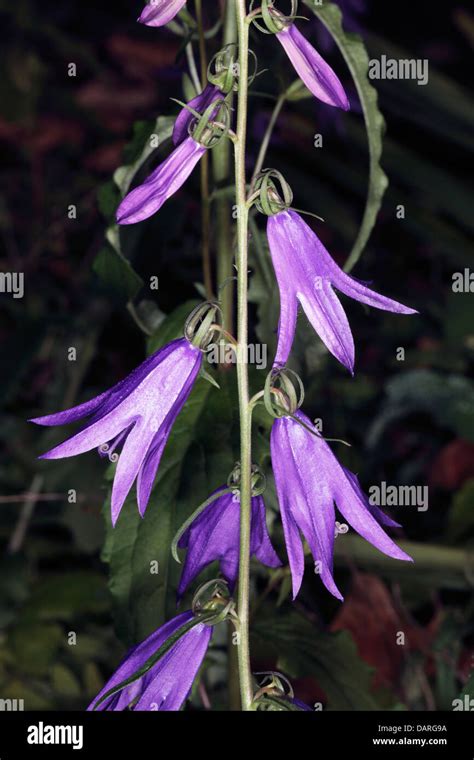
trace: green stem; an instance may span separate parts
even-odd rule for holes
[[[266,155],[275,126],[284,104],[286,100],[286,93],[282,93],[279,97],[276,103],[260,147],[252,178],[252,184],[256,177],[262,170]]]
[[[237,649],[234,645],[235,628],[233,622],[229,620],[227,624],[228,628],[227,632],[228,646],[228,662],[227,666],[228,680],[227,689],[228,687],[229,710],[237,712],[241,710],[241,705],[238,664]]]
[[[201,213],[202,229],[202,251],[203,273],[204,285],[206,293],[206,297],[211,300],[213,296],[212,273],[210,248],[211,228],[210,203],[209,182],[209,155],[207,151],[202,158],[200,163],[201,177],[201,191],[202,209]],[[199,45],[201,77],[201,89],[205,88],[207,81],[207,62],[206,45],[203,25],[202,4],[202,0],[196,0],[196,16],[199,32]]]
[[[237,326],[237,369],[240,419],[240,455],[241,475],[240,498],[240,547],[238,597],[237,608],[240,624],[238,650],[239,673],[242,710],[250,711],[253,696],[249,646],[249,596],[251,485],[251,414],[249,404],[249,389],[247,359],[248,329],[248,222],[247,189],[245,163],[247,130],[249,49],[249,28],[246,17],[246,0],[236,0],[239,53],[239,81],[237,127],[237,139],[235,143],[235,164],[237,223],[237,271],[238,275]]]
[[[216,200],[216,238],[217,260],[217,283],[219,287],[228,282],[221,293],[221,303],[224,328],[229,332],[233,333],[233,288],[229,282],[234,273],[233,268],[233,234],[231,216],[231,204],[227,198],[221,197]],[[231,169],[231,144],[229,140],[221,140],[212,152],[213,172],[214,183],[217,190],[229,186]],[[223,46],[236,42],[237,33],[236,28],[236,15],[235,0],[227,0],[225,7]],[[231,93],[228,99],[230,108],[232,108],[233,98]]]

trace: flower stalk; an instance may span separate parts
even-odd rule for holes
[[[233,268],[233,235],[229,200],[224,197],[216,199],[216,241],[217,263],[217,285],[221,288],[220,295],[223,317],[223,324],[226,330],[232,333],[233,329],[233,289],[228,284],[234,273]],[[229,184],[231,171],[231,143],[227,140],[222,140],[212,152],[213,179],[217,189],[223,188]],[[225,7],[223,42],[223,47],[236,42],[236,17],[235,0],[227,0]],[[229,104],[232,108],[233,94],[229,92],[228,99]]]
[[[202,255],[204,282],[205,292],[208,299],[212,298],[213,292],[211,258],[211,219],[210,204],[209,181],[209,156],[206,152],[201,162],[201,196],[202,208],[201,213],[202,235]],[[203,90],[207,83],[207,60],[206,45],[204,33],[202,6],[202,0],[196,0],[196,19],[198,24],[201,85]]]
[[[241,472],[240,499],[241,505],[240,524],[239,577],[238,587],[237,610],[240,623],[238,646],[238,660],[242,711],[250,711],[253,699],[249,646],[249,576],[251,524],[251,411],[249,403],[249,385],[246,358],[248,338],[248,218],[246,170],[245,165],[248,109],[249,31],[245,0],[236,0],[236,11],[239,53],[239,83],[238,96],[237,139],[234,145],[235,165],[237,230],[237,367],[240,425],[240,456]]]

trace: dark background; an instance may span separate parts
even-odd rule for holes
[[[111,621],[113,602],[107,587],[107,568],[99,558],[103,540],[104,464],[92,454],[60,462],[38,463],[35,458],[59,438],[27,423],[27,418],[70,406],[108,388],[144,358],[147,343],[136,321],[144,322],[151,332],[179,303],[199,297],[194,284],[200,281],[198,172],[161,214],[123,236],[128,259],[144,281],[156,274],[163,284],[154,295],[144,288],[134,296],[134,316],[122,291],[93,272],[113,205],[111,177],[118,165],[132,161],[151,119],[177,111],[169,97],[182,98],[183,59],[179,39],[166,30],[149,29],[136,24],[140,3],[1,1],[0,152],[2,163],[0,270],[25,274],[25,298],[0,294],[1,423],[0,428],[0,698],[24,698],[26,709],[83,709],[118,662],[122,651]],[[370,681],[378,706],[448,710],[471,673],[474,662],[473,611],[474,468],[473,293],[453,293],[452,275],[472,265],[469,236],[472,226],[469,163],[474,116],[466,87],[474,33],[474,15],[458,3],[383,3],[372,0],[345,0],[345,27],[362,34],[371,57],[429,58],[429,85],[394,80],[374,81],[387,128],[382,164],[391,182],[372,237],[353,273],[379,290],[421,311],[419,317],[396,317],[345,302],[357,345],[356,377],[352,379],[321,348],[302,316],[294,361],[306,384],[305,412],[324,417],[325,433],[350,440],[353,448],[344,455],[365,486],[381,483],[429,485],[429,508],[398,507],[392,513],[404,526],[398,537],[413,542],[416,565],[400,569],[368,555],[339,556],[338,565],[347,601],[341,607],[308,578],[298,605],[323,631],[349,630],[360,658],[375,669]],[[295,192],[295,206],[323,216],[326,224],[314,226],[341,265],[351,248],[364,207],[367,178],[367,149],[354,88],[345,74],[354,114],[346,116],[308,99],[285,107],[266,162],[284,172]],[[255,272],[252,311],[255,337],[273,343],[278,305],[275,289],[265,292]],[[253,45],[266,72],[259,80],[259,89],[275,92],[275,72],[286,63],[271,39],[256,36]],[[269,102],[252,100],[249,144],[254,157],[269,114]],[[345,64],[317,21],[304,30],[340,73]],[[312,702],[326,699],[320,682],[313,675],[297,680],[297,695]],[[206,685],[216,707],[223,706],[217,664]],[[324,151],[312,149],[314,132],[324,134]],[[258,665],[275,666],[255,648]],[[404,648],[395,643],[399,631],[407,634]],[[405,205],[405,220],[395,217],[398,204]],[[77,206],[77,219],[67,218],[70,204]],[[68,503],[68,490],[77,490],[77,503]],[[77,65],[77,77],[68,77],[69,63]],[[67,359],[71,346],[78,352],[75,363]],[[397,348],[405,348],[405,361],[397,361]],[[71,646],[70,633],[76,634],[81,646]]]

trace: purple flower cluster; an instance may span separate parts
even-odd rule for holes
[[[37,424],[45,426],[63,425],[88,418],[88,422],[81,431],[43,455],[42,459],[58,459],[77,455],[97,448],[100,453],[117,462],[111,501],[112,520],[115,525],[128,493],[136,479],[137,485],[137,501],[140,514],[144,515],[160,460],[173,424],[189,395],[202,363],[202,353],[184,338],[170,343],[147,359],[126,378],[112,388],[93,399],[72,409],[31,420]],[[117,448],[121,448],[121,455],[117,454]]]
[[[354,344],[351,330],[345,313],[335,293],[334,289],[360,302],[378,309],[403,314],[415,314],[414,310],[386,297],[380,295],[356,279],[344,273],[334,261],[314,232],[294,210],[284,210],[268,218],[267,233],[271,256],[280,292],[280,316],[277,349],[275,359],[275,365],[284,365],[290,354],[295,332],[298,307],[299,302],[313,327],[332,354],[353,373],[354,366]]]
[[[54,426],[83,421],[83,429],[42,456],[46,459],[70,457],[95,449],[117,463],[111,496],[111,517],[114,527],[127,497],[135,481],[139,514],[144,516],[161,458],[174,422],[189,396],[202,365],[202,350],[184,337],[157,351],[117,385],[88,402],[64,411],[31,420],[39,425]],[[384,529],[398,525],[367,501],[356,476],[339,463],[329,446],[301,410],[275,418],[271,433],[271,458],[295,597],[300,590],[305,566],[302,536],[306,541],[317,565],[322,582],[331,594],[342,599],[333,575],[333,551],[337,528],[335,506],[352,528],[387,556],[402,560],[410,559],[389,537]],[[294,337],[299,303],[328,350],[351,372],[354,368],[354,343],[348,320],[334,290],[378,309],[411,315],[415,311],[379,294],[341,270],[315,234],[296,212],[286,207],[268,214],[267,231],[270,252],[280,293],[280,316],[274,369],[281,370],[289,358]],[[178,710],[185,701],[211,641],[212,625],[195,618],[194,612],[185,612],[168,622],[131,651],[88,709],[95,710]],[[134,224],[150,217],[183,185],[209,145],[192,136],[197,117],[225,96],[217,86],[210,84],[177,117],[173,134],[174,151],[150,176],[123,199],[117,211],[118,225]],[[178,591],[179,599],[205,567],[217,560],[231,591],[235,588],[239,567],[240,504],[238,493],[221,487],[180,537],[179,547],[187,552]],[[339,78],[293,24],[283,24],[275,33],[303,82],[324,103],[347,110],[350,105]],[[268,534],[264,501],[260,495],[252,496],[250,553],[269,568],[281,566]],[[184,0],[153,0],[144,9],[138,21],[156,27],[169,23],[185,4]],[[150,658],[164,646],[164,655],[147,667]]]

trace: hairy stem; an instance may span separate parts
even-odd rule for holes
[[[226,197],[216,199],[216,236],[217,258],[217,283],[220,288],[226,283],[221,292],[221,299],[224,328],[229,332],[233,333],[233,289],[229,280],[234,275],[233,264],[233,237],[230,202]],[[212,150],[213,174],[216,189],[221,189],[229,184],[231,168],[231,146],[229,140],[221,140],[219,144]],[[225,8],[223,42],[223,46],[236,42],[236,15],[235,0],[227,0]],[[228,106],[232,107],[232,101],[230,97]]]
[[[249,576],[250,554],[251,478],[251,413],[249,405],[249,389],[247,359],[248,329],[248,218],[246,172],[245,168],[248,102],[248,84],[249,28],[246,17],[246,0],[236,0],[236,10],[239,50],[239,78],[237,132],[237,139],[235,143],[236,203],[237,211],[237,270],[238,274],[237,297],[237,366],[240,424],[240,453],[241,475],[240,498],[240,542],[239,575],[237,609],[240,622],[238,649],[239,673],[242,710],[250,711],[252,701],[252,683],[249,647]]]
[[[212,274],[210,246],[211,221],[210,208],[209,177],[209,155],[207,151],[203,156],[200,163],[201,175],[201,191],[202,209],[201,213],[202,233],[202,256],[204,285],[206,293],[206,297],[210,300],[213,296]],[[207,83],[207,63],[206,44],[204,34],[202,7],[202,0],[196,0],[196,19],[198,24],[199,34],[199,44],[201,79],[201,87],[203,90]]]

